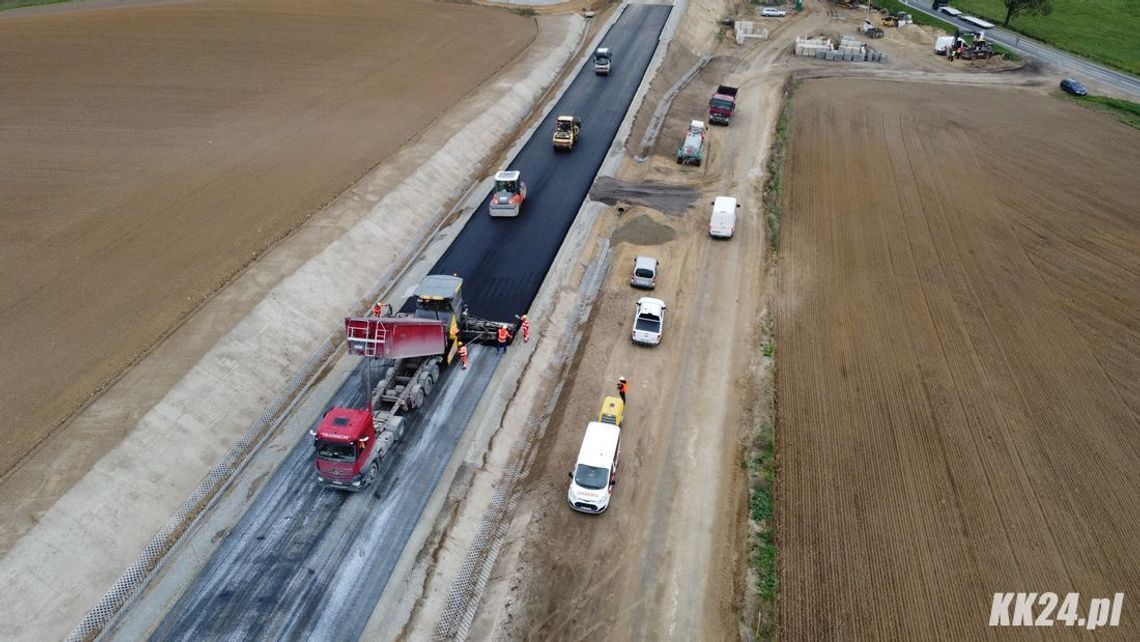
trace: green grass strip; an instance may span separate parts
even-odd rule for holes
[[[784,103],[777,122],[775,137],[767,164],[768,177],[763,190],[763,203],[765,211],[766,231],[769,245],[774,252],[778,251],[780,228],[783,206],[784,165],[789,123],[792,105],[792,98],[797,82],[789,79],[784,88]]]
[[[1066,95],[1069,99],[1073,100],[1084,106],[1107,113],[1123,123],[1136,129],[1140,129],[1140,103],[1104,96],[1098,96],[1090,95],[1082,97],[1070,96]]]
[[[0,11],[2,11],[24,7],[45,5],[66,2],[69,0],[0,0]]]

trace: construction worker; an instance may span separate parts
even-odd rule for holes
[[[625,377],[620,377],[617,386],[618,392],[623,404],[626,402],[626,395],[629,388],[627,380]]]
[[[521,323],[521,331],[524,343],[529,341],[529,334],[530,326],[529,321],[526,314],[523,314],[520,319]]]
[[[382,316],[382,305],[378,302],[372,306],[371,312],[372,316],[377,317]]]
[[[507,346],[507,344],[511,337],[507,324],[502,324],[498,330],[497,335],[497,343],[496,345],[497,353],[501,354]]]
[[[458,345],[458,352],[462,365],[462,369],[467,369],[468,361],[468,350],[465,344],[464,345],[461,341]]]

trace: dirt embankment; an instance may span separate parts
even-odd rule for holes
[[[777,371],[781,635],[790,639],[847,639],[852,631],[878,639],[984,639],[996,632],[986,627],[995,591],[1079,591],[1083,599],[1140,593],[1140,466],[1140,289],[1140,196],[1133,170],[1140,162],[1140,135],[1125,126],[1062,101],[1023,89],[914,85],[856,80],[807,81],[795,97],[788,161],[789,200],[783,225],[776,322],[780,358]],[[1140,622],[1126,608],[1118,639],[1140,639]],[[1059,625],[1034,631],[1049,638],[1083,634]]]
[[[0,349],[5,365],[0,371],[0,475],[14,464],[77,407],[115,377],[241,269],[400,146],[520,52],[535,36],[534,22],[504,10],[397,0],[385,3],[316,1],[300,5],[279,0],[205,0],[89,10],[78,4],[74,10],[0,16],[0,93],[5,99],[0,115],[0,168],[6,184],[0,194]]]

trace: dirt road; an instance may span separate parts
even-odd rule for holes
[[[1140,495],[1140,313],[1140,209],[1133,167],[1140,163],[1140,137],[1135,130],[1061,100],[1026,90],[844,80],[807,81],[796,94],[789,150],[789,201],[783,227],[776,312],[781,636],[790,639],[848,639],[852,630],[876,639],[984,639],[1001,633],[986,626],[995,591],[1079,591],[1084,599],[1140,592]],[[1128,605],[1117,639],[1140,639],[1140,622]],[[1074,628],[1036,629],[1042,637],[1071,637]]]
[[[5,97],[0,116],[0,170],[6,178],[0,197],[0,351],[5,365],[0,371],[0,475],[9,468],[84,401],[118,375],[243,267],[410,139],[446,109],[523,50],[535,34],[534,22],[502,10],[407,1],[372,3],[201,0],[185,2],[0,16],[0,94]]]
[[[747,482],[742,463],[751,407],[760,401],[755,389],[761,313],[765,304],[764,229],[760,208],[761,180],[785,71],[780,46],[713,61],[674,101],[647,163],[628,163],[617,176],[625,184],[642,185],[640,197],[619,198],[626,211],[611,210],[594,231],[613,244],[612,266],[563,386],[559,403],[522,491],[518,509],[471,638],[516,639],[733,639],[739,636],[747,550]],[[631,388],[623,427],[622,456],[615,496],[606,514],[594,517],[576,513],[567,505],[567,472],[573,467],[586,423],[596,417],[604,395],[613,394],[618,376],[629,377]],[[740,114],[729,128],[713,128],[707,161],[700,167],[680,167],[673,160],[680,133],[691,119],[703,118],[711,90],[722,80],[740,85]],[[663,343],[657,348],[637,347],[629,341],[635,300],[644,294],[663,299],[669,306]],[[697,61],[691,52],[678,48],[666,60],[629,139],[640,141],[646,121],[667,89]],[[743,204],[735,239],[713,242],[707,235],[709,202],[718,194],[735,195]],[[649,294],[631,289],[628,280],[633,258],[643,253],[662,261],[658,288]],[[654,184],[687,187],[699,195],[687,210],[653,209]]]

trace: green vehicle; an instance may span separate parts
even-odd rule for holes
[[[706,128],[705,122],[694,120],[686,131],[684,141],[677,151],[676,156],[676,162],[680,164],[700,166],[703,161],[707,145]]]

